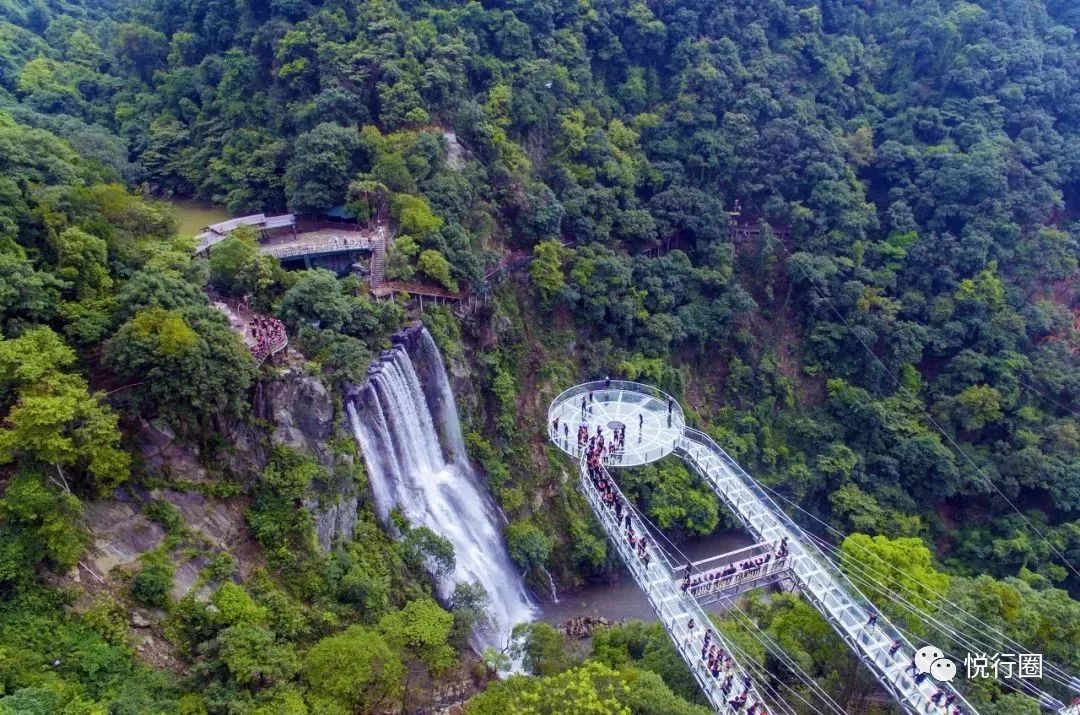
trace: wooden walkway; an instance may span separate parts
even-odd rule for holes
[[[384,281],[371,289],[372,295],[377,298],[391,297],[396,293],[406,293],[410,295],[427,297],[440,300],[459,301],[467,297],[468,293],[449,291],[439,286],[429,284],[413,283],[398,281]]]

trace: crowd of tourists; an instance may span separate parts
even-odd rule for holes
[[[269,356],[284,347],[286,340],[285,327],[280,321],[274,318],[251,313],[248,324],[248,330],[255,343],[250,348],[251,355],[260,363]]]
[[[732,584],[767,573],[783,564],[789,554],[787,547],[787,537],[785,536],[776,544],[776,549],[756,558],[747,559],[737,564],[729,564],[692,576],[692,564],[687,564],[681,588],[692,595],[697,596],[720,590]]]
[[[743,708],[747,707],[752,680],[749,675],[744,675],[741,682],[742,686],[739,692],[733,695],[735,688],[735,663],[722,646],[714,641],[711,627],[705,627],[700,653],[700,661],[710,675],[721,683],[720,688],[723,695],[734,710],[741,713]],[[755,701],[746,710],[746,715],[768,715],[763,703]],[[693,640],[696,626],[695,620],[691,617],[687,625],[688,630],[684,644],[689,648]]]
[[[588,445],[586,461],[587,476],[598,493],[603,504],[614,513],[616,522],[624,531],[625,538],[645,568],[649,567],[651,558],[648,548],[649,544],[644,534],[639,536],[635,531],[632,510],[622,497],[604,466],[604,429],[598,425],[595,435],[579,433],[579,446]],[[756,701],[749,703],[751,678],[746,675],[742,680],[742,687],[736,691],[733,661],[724,650],[713,641],[711,630],[706,628],[701,655],[702,663],[708,673],[720,683],[721,691],[735,712],[747,715],[768,715],[764,705]],[[689,647],[695,628],[695,620],[691,617],[688,626],[689,632],[685,643]],[[613,435],[608,444],[622,438]],[[624,426],[616,435],[626,430]],[[783,546],[786,557],[786,541]],[[553,428],[558,431],[556,423]]]
[[[630,546],[646,569],[649,567],[651,559],[645,534],[638,536],[635,532],[631,510],[625,503],[603,465],[604,443],[603,427],[598,426],[596,435],[590,438],[589,450],[586,459],[587,473],[603,504],[615,514],[616,523],[624,528],[626,538]]]
[[[609,427],[607,434],[603,425],[595,425],[595,433],[586,419],[592,416],[595,403],[594,391],[589,391],[580,398],[581,421],[576,432],[577,449],[584,452],[588,477],[605,507],[614,513],[615,520],[633,551],[647,570],[652,559],[645,534],[636,534],[631,507],[625,502],[605,468],[606,464],[617,463],[624,452],[627,427],[620,424]],[[693,596],[701,596],[784,567],[789,556],[788,537],[784,536],[766,553],[735,563],[731,563],[693,575],[693,564],[687,564],[681,587],[683,592]],[[720,690],[734,712],[744,715],[768,715],[763,703],[752,697],[750,675],[744,675],[741,680],[741,687],[737,687],[735,665],[731,657],[715,640],[711,630],[706,628],[701,642],[700,667],[719,683]],[[939,689],[928,699],[945,715],[965,715],[960,706],[954,704],[958,695]],[[556,417],[551,424],[552,436],[558,440],[560,434],[569,448],[571,424]],[[696,621],[691,616],[684,645],[689,649],[695,636]],[[910,667],[916,686],[923,682],[928,675],[917,672],[914,663]],[[872,610],[865,625],[869,631],[875,628],[879,615]],[[902,642],[894,641],[888,652],[891,659],[902,648]],[[673,401],[668,398],[668,419],[670,424],[674,407]],[[643,415],[638,415],[639,440],[643,425]],[[611,387],[609,377],[605,386]]]

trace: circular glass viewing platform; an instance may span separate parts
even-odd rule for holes
[[[583,449],[578,443],[579,428],[586,426],[590,437],[596,436],[599,427],[606,443],[610,443],[616,429],[625,428],[625,438],[622,448],[610,454],[604,463],[609,467],[640,466],[657,460],[673,452],[685,426],[684,412],[678,402],[665,393],[650,386],[628,381],[610,380],[584,383],[568,389],[554,399],[548,410],[548,435],[562,451],[577,459],[581,457]]]

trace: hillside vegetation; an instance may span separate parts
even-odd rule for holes
[[[895,566],[927,606],[954,603],[1071,671],[1080,672],[1080,215],[1080,9],[1073,0],[881,0],[871,3],[800,0],[496,0],[452,2],[374,0],[3,0],[0,18],[0,713],[346,713],[401,709],[450,682],[480,690],[505,658],[490,652],[480,664],[466,646],[485,599],[466,587],[438,604],[430,573],[453,563],[442,536],[401,523],[396,542],[376,525],[358,449],[340,427],[340,389],[363,379],[370,360],[416,309],[370,299],[361,281],[320,270],[285,271],[242,231],[197,260],[162,198],[199,198],[240,213],[346,211],[394,226],[387,275],[486,298],[464,317],[443,306],[422,315],[450,364],[471,451],[507,517],[508,549],[541,594],[550,570],[563,589],[610,577],[620,568],[568,474],[573,467],[545,443],[546,403],[568,385],[609,374],[654,384],[680,397],[689,417],[763,482],[844,535],[832,541],[857,561]],[[544,624],[527,627],[516,645],[529,675],[489,686],[467,711],[697,713],[701,698],[660,628],[632,623],[599,633],[585,654]],[[802,600],[784,596],[744,607],[849,713],[887,710],[841,642]],[[626,474],[624,488],[676,540],[722,528],[731,520],[681,464],[664,462]],[[100,536],[83,513],[98,503],[126,504],[163,535],[159,543],[103,581],[81,561]],[[283,444],[263,393],[301,376],[324,384],[334,403],[324,445]],[[280,318],[293,348],[282,362],[256,366],[206,288]],[[237,510],[236,541],[212,545],[161,495],[163,489]],[[360,495],[357,531],[319,549],[310,512],[345,493]],[[209,476],[193,481],[146,457],[145,442],[155,429],[183,447]],[[1035,702],[988,682],[968,693],[983,713],[1038,713]],[[181,560],[201,563],[196,587],[179,599],[170,594]],[[868,589],[882,609],[919,634],[931,628]],[[533,261],[495,284],[482,280],[501,261],[529,256]],[[796,691],[804,687],[757,645],[744,647]],[[153,649],[140,642],[133,614],[152,616]],[[729,226],[761,222],[761,234],[733,242]]]

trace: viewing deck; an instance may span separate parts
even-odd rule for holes
[[[965,715],[977,713],[951,685],[928,677],[916,682],[910,667],[916,649],[863,595],[772,500],[707,434],[686,427],[682,409],[660,390],[636,383],[615,380],[582,384],[563,392],[552,403],[548,412],[548,436],[562,450],[581,461],[581,487],[601,524],[656,612],[716,712],[737,712],[711,690],[717,681],[709,675],[702,679],[696,649],[684,647],[685,624],[691,616],[703,624],[707,622],[695,597],[679,588],[667,559],[656,549],[653,571],[646,571],[623,538],[610,510],[602,504],[584,468],[584,458],[576,438],[578,426],[585,423],[594,435],[598,426],[609,435],[615,425],[627,425],[624,455],[605,458],[605,466],[621,467],[645,464],[674,453],[695,470],[761,545],[785,543],[789,552],[782,574],[820,612],[847,645],[907,714],[940,713],[930,698],[939,690],[955,696],[954,704],[963,708]],[[888,654],[895,641],[901,645],[893,655]],[[736,594],[725,589],[725,598]],[[869,625],[872,612],[877,623]]]
[[[294,240],[260,243],[258,249],[260,253],[284,260],[298,258],[313,257],[355,252],[370,252],[372,248],[372,237],[367,233],[356,231],[337,231],[321,230],[315,232],[300,234]]]
[[[674,451],[685,426],[685,418],[681,406],[664,392],[636,383],[614,380],[580,385],[562,393],[553,401],[548,417],[550,431],[554,419],[559,419],[559,434],[553,440],[559,448],[574,458],[580,458],[583,452],[576,439],[578,428],[583,425],[587,427],[589,435],[596,435],[598,427],[610,436],[616,427],[626,427],[625,448],[607,464],[621,467],[638,466],[663,458]]]

